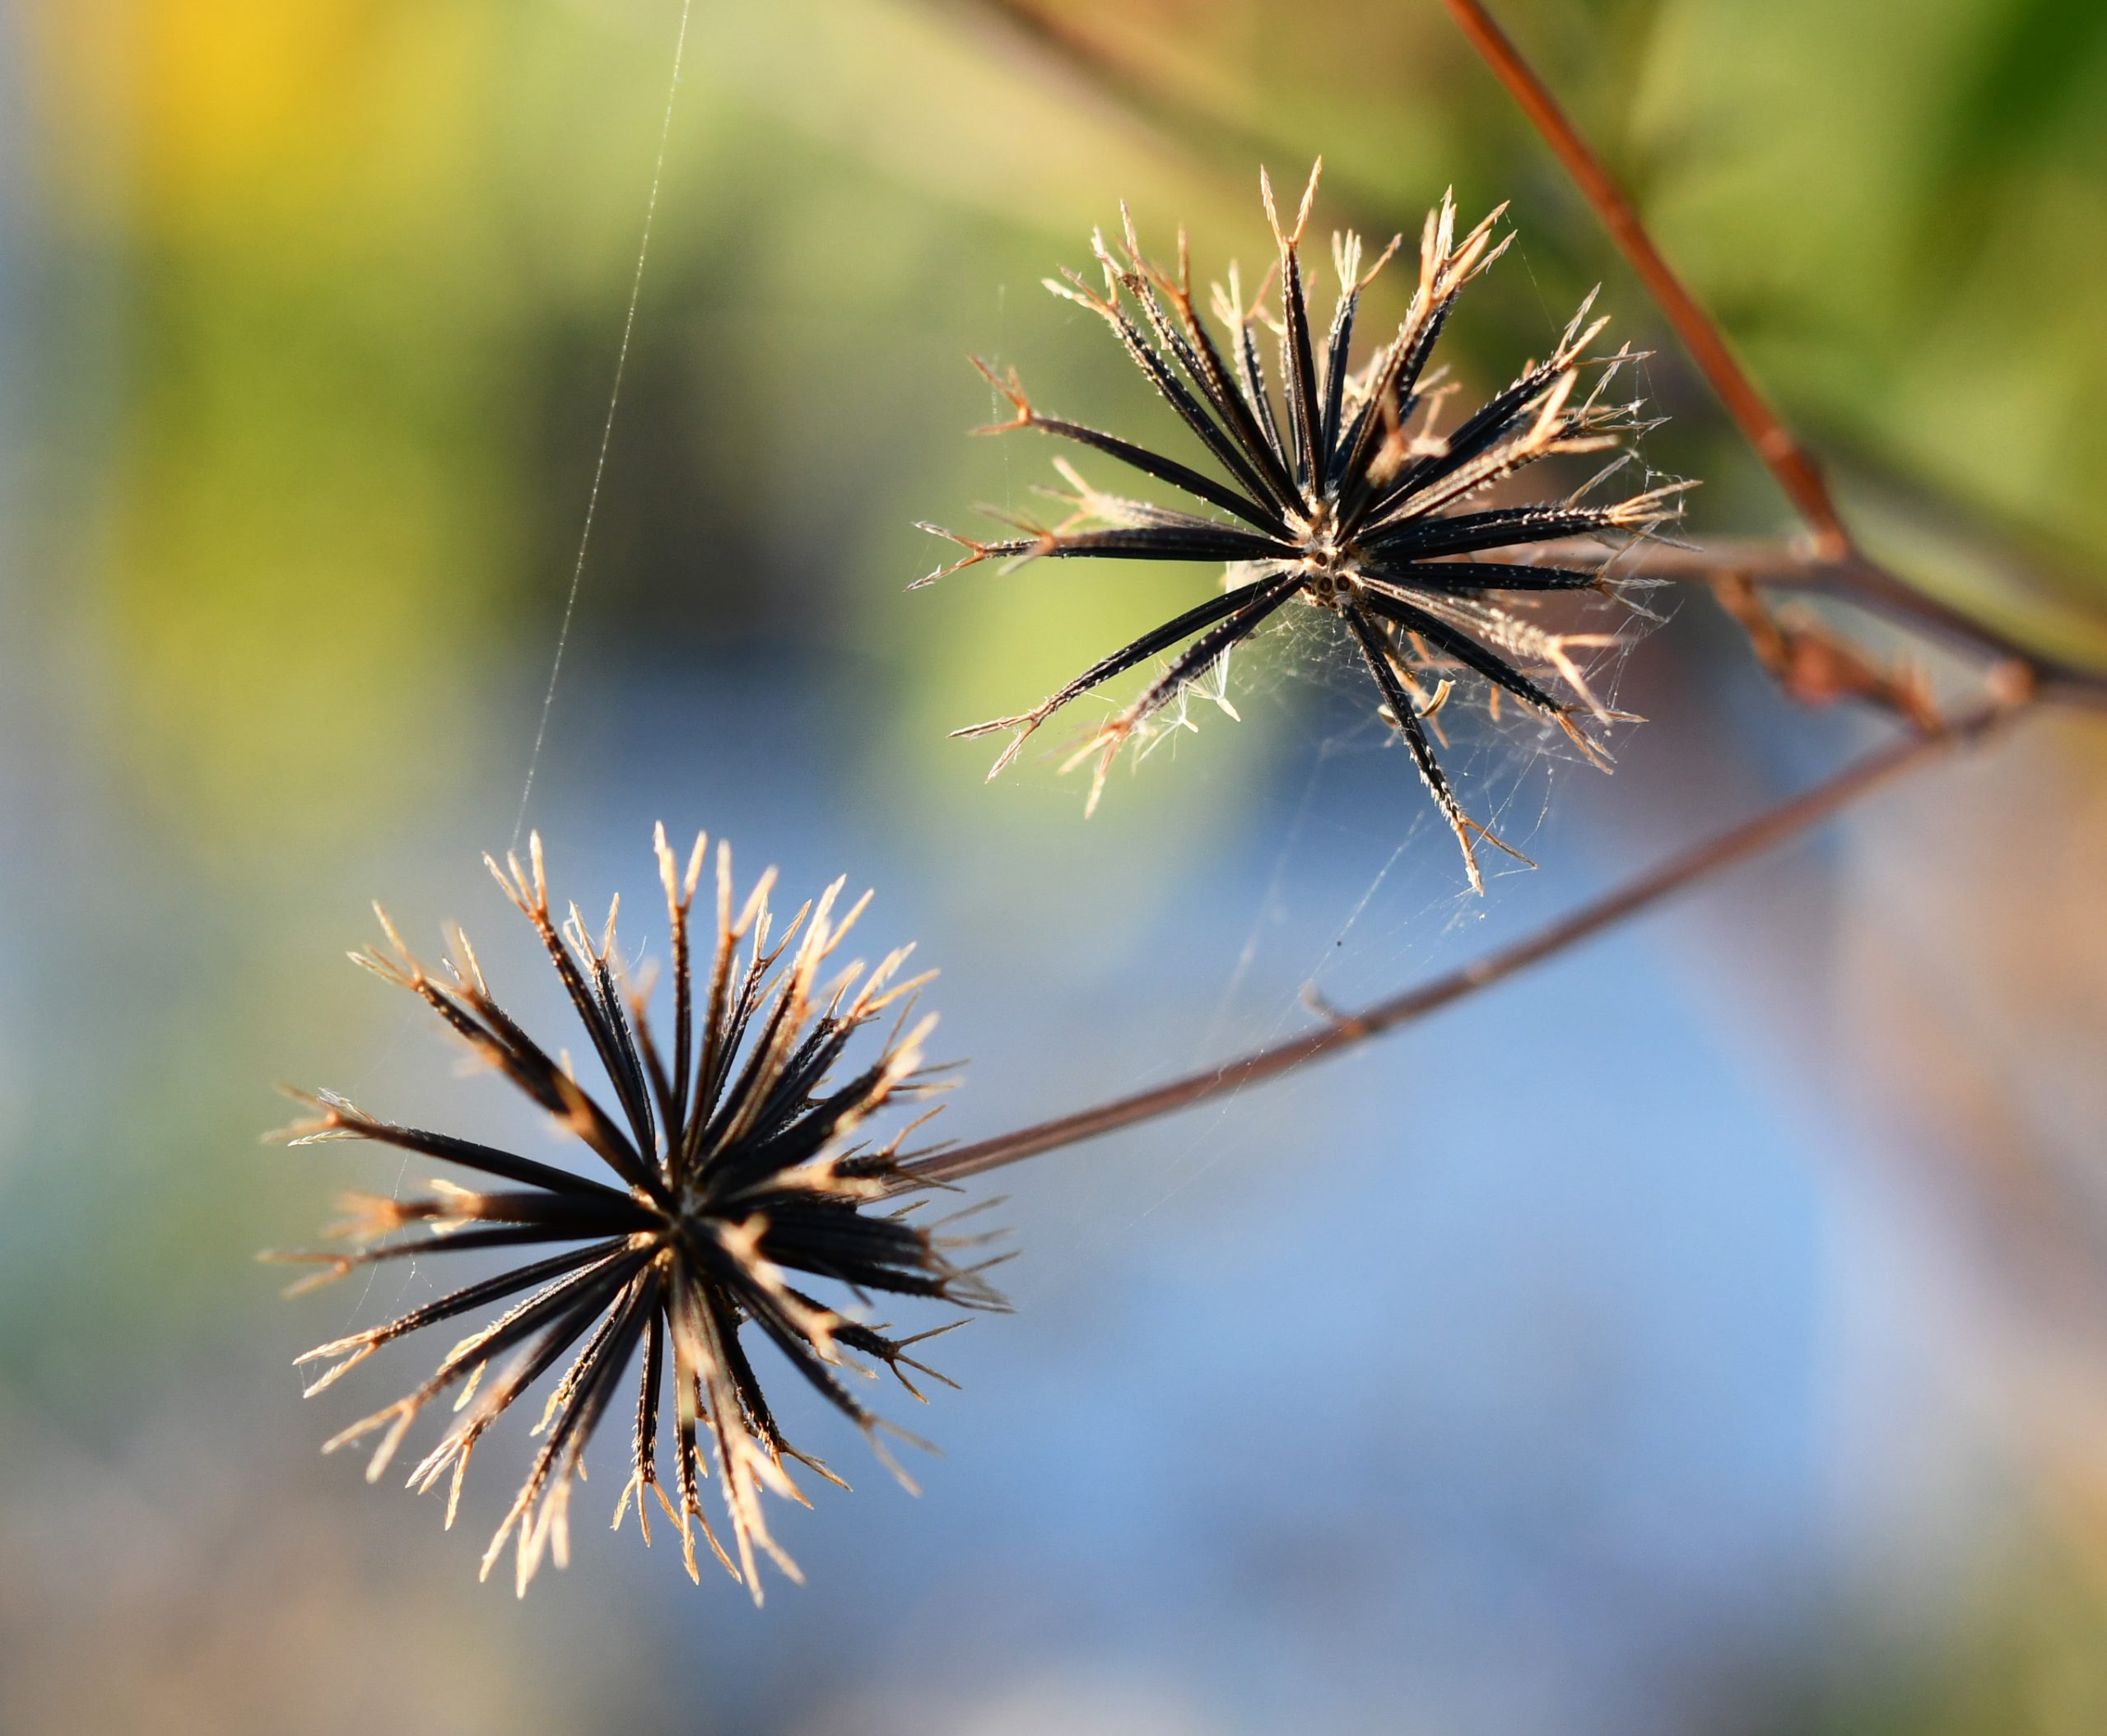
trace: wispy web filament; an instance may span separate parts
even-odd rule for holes
[[[606,471],[623,381],[640,300],[641,287],[664,170],[693,0],[682,0],[668,91],[629,299],[617,352],[609,400],[588,493],[579,546],[515,820],[510,847],[516,850],[519,844],[551,715],[579,591]]]

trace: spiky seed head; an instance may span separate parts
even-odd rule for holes
[[[1314,170],[1289,226],[1262,170],[1259,192],[1277,257],[1248,302],[1234,263],[1212,296],[1218,330],[1197,310],[1182,230],[1174,272],[1148,258],[1123,207],[1123,253],[1092,235],[1104,291],[1072,272],[1047,286],[1099,316],[1207,454],[1204,468],[1036,408],[1016,374],[974,361],[1014,412],[981,433],[1032,429],[1094,449],[1189,496],[1201,510],[1174,509],[1101,492],[1064,464],[1070,515],[1056,527],[1017,523],[1018,536],[984,542],[926,525],[966,552],[917,585],[984,563],[1092,556],[1216,562],[1231,576],[1227,588],[1100,660],[1030,710],[956,732],[1011,735],[995,772],[1055,713],[1099,686],[1159,659],[1162,666],[1134,699],[1078,743],[1063,766],[1093,768],[1087,807],[1094,809],[1114,757],[1293,601],[1336,612],[1374,683],[1379,714],[1401,739],[1458,843],[1472,887],[1483,891],[1475,845],[1499,839],[1463,812],[1429,741],[1434,711],[1459,678],[1483,686],[1491,708],[1511,696],[1608,769],[1599,728],[1625,719],[1592,691],[1575,649],[1598,649],[1612,640],[1543,626],[1533,613],[1561,592],[1625,593],[1607,574],[1616,542],[1644,535],[1680,511],[1681,482],[1599,503],[1593,498],[1647,426],[1636,400],[1612,400],[1609,388],[1635,354],[1589,355],[1606,324],[1586,299],[1550,354],[1454,426],[1439,426],[1452,386],[1427,370],[1433,348],[1463,287],[1500,258],[1512,235],[1494,238],[1504,205],[1458,238],[1454,198],[1445,195],[1421,229],[1419,277],[1396,332],[1356,371],[1350,360],[1361,296],[1403,242],[1394,236],[1366,268],[1358,235],[1334,236],[1332,257],[1340,289],[1328,333],[1317,333],[1300,255],[1319,180]],[[1610,454],[1590,482],[1550,500],[1513,500],[1512,480],[1544,458]],[[1261,361],[1260,329],[1277,338],[1277,372]]]
[[[615,1514],[618,1526],[633,1495],[647,1543],[649,1495],[678,1527],[690,1575],[699,1574],[696,1537],[760,1602],[759,1556],[798,1577],[767,1526],[764,1493],[804,1501],[786,1461],[841,1481],[783,1437],[746,1347],[765,1338],[868,1437],[891,1426],[852,1394],[841,1376],[881,1362],[919,1400],[907,1371],[943,1379],[907,1352],[930,1333],[895,1337],[854,1305],[880,1292],[986,1310],[1004,1305],[966,1250],[988,1240],[923,1226],[896,1203],[914,1189],[903,1144],[934,1107],[874,1142],[873,1119],[945,1088],[922,1064],[933,1018],[913,1017],[914,997],[929,976],[902,975],[911,948],[822,975],[869,900],[839,911],[839,880],[772,938],[769,871],[742,903],[734,897],[729,849],[719,846],[715,938],[698,980],[687,921],[707,854],[699,835],[682,870],[660,827],[653,841],[667,904],[674,1023],[670,1048],[656,1041],[641,991],[621,979],[612,907],[596,936],[573,909],[560,928],[551,918],[542,842],[491,872],[546,947],[606,1081],[605,1101],[501,1009],[463,936],[438,971],[417,963],[384,915],[385,947],[353,958],[426,1002],[457,1036],[586,1148],[578,1171],[457,1136],[382,1120],[333,1092],[297,1093],[312,1113],[277,1136],[295,1146],[359,1138],[392,1146],[472,1174],[474,1188],[443,1179],[407,1198],[347,1194],[335,1250],[273,1255],[315,1268],[299,1290],[393,1258],[501,1248],[522,1263],[374,1326],[319,1345],[298,1359],[319,1393],[388,1343],[449,1321],[486,1315],[415,1389],[337,1434],[325,1449],[372,1441],[368,1479],[381,1476],[423,1410],[449,1396],[457,1418],[409,1475],[421,1491],[450,1473],[446,1520],[452,1525],[468,1459],[485,1431],[537,1382],[554,1376],[535,1435],[542,1443],[482,1562],[486,1575],[509,1538],[521,1593],[544,1558],[567,1561],[570,1491],[589,1440],[635,1364],[630,1472]],[[728,1513],[732,1548],[723,1548],[704,1513],[699,1486],[714,1474]],[[881,1020],[888,1031],[848,1077],[837,1076],[859,1032]],[[807,1290],[815,1280],[853,1299],[838,1305]],[[659,1454],[671,1428],[672,1495]]]

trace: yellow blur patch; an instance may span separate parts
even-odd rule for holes
[[[46,5],[27,33],[44,100],[39,119],[52,144],[45,160],[95,212],[137,231],[178,237],[206,234],[247,240],[294,227],[320,237],[370,233],[407,211],[426,211],[456,192],[467,141],[477,137],[488,102],[491,9],[485,4],[412,3],[411,0],[69,0]]]

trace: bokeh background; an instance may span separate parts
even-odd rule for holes
[[[0,1727],[8,1731],[1003,1733],[2087,1733],[2107,1728],[2107,743],[2096,721],[2043,718],[1665,913],[1377,1046],[1249,1096],[1004,1174],[1016,1311],[944,1342],[963,1392],[892,1412],[944,1446],[909,1498],[843,1428],[789,1402],[800,1435],[859,1485],[781,1524],[811,1580],[765,1606],[597,1527],[621,1442],[579,1502],[577,1559],[519,1603],[474,1570],[517,1458],[479,1461],[461,1527],[316,1445],[409,1377],[421,1349],[302,1403],[293,1355],[430,1291],[428,1267],[285,1303],[253,1250],[307,1238],[339,1189],[405,1180],[387,1153],[263,1147],[281,1078],[486,1130],[518,1116],[397,998],[342,962],[377,892],[419,945],[459,916],[519,1011],[561,1015],[477,858],[513,836],[605,413],[680,25],[676,0],[17,0],[0,26]],[[1113,788],[1095,819],[1044,759],[983,786],[988,748],[944,731],[1026,702],[1202,581],[1172,569],[1040,567],[901,594],[935,550],[913,522],[1032,505],[1048,448],[963,438],[993,407],[964,352],[1016,363],[1049,404],[1141,434],[1163,418],[1100,328],[1038,286],[1128,198],[1150,235],[1188,221],[1203,271],[1262,256],[1255,159],[1291,183],[1323,151],[1329,217],[1407,230],[1448,185],[1470,214],[1509,197],[1521,238],[1451,328],[1450,365],[1481,385],[1542,350],[1588,284],[1652,361],[1654,466],[1703,478],[1695,530],[1764,535],[1787,520],[1593,222],[1431,0],[1044,0],[1091,73],[1002,7],[910,0],[695,0],[624,395],[528,820],[582,905],[627,893],[631,948],[655,947],[649,826],[707,826],[804,888],[843,872],[878,889],[868,943],[919,937],[968,1085],[945,1119],[968,1137],[1142,1085],[1305,1022],[1304,985],[1347,1003],[1463,959],[1836,764],[1886,726],[1779,700],[1709,603],[1686,598],[1622,665],[1632,731],[1613,781],[1547,755],[1527,732],[1465,726],[1456,756],[1471,799],[1541,863],[1473,900],[1407,771],[1307,635],[1276,637],[1237,669],[1240,727],[1209,714]],[[1509,0],[1500,8],[1770,388],[1832,459],[1855,523],[1926,587],[2074,657],[2107,647],[2107,13],[2091,0]]]

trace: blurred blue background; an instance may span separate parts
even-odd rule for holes
[[[603,1442],[568,1571],[523,1603],[474,1580],[522,1449],[494,1440],[455,1533],[318,1443],[413,1371],[424,1347],[302,1403],[291,1358],[433,1284],[429,1268],[279,1301],[255,1249],[305,1240],[343,1189],[406,1180],[398,1158],[259,1147],[277,1080],[326,1085],[404,1119],[542,1138],[401,1000],[341,958],[376,896],[435,952],[440,923],[467,928],[501,995],[537,1029],[559,1028],[556,990],[477,860],[514,834],[629,296],[679,11],[672,0],[20,0],[0,27],[0,1728],[21,1731],[2081,1733],[2107,1728],[2107,755],[2096,727],[2049,719],[1433,1023],[1221,1104],[974,1184],[1004,1205],[1016,1307],[947,1339],[931,1408],[889,1403],[944,1454],[897,1488],[852,1434],[785,1394],[794,1437],[858,1485],[780,1521],[808,1577],[757,1611],[593,1518],[621,1442]],[[1451,365],[1483,386],[1542,351],[1591,282],[1661,404],[1649,460],[1698,477],[1694,529],[1769,535],[1788,519],[1585,212],[1430,0],[1096,0],[1047,9],[1113,76],[1094,77],[999,8],[905,0],[696,1],[634,347],[574,626],[528,808],[561,894],[623,894],[630,948],[656,952],[650,825],[730,838],[794,903],[835,874],[877,887],[865,944],[908,939],[942,972],[937,1049],[972,1062],[946,1130],[962,1138],[1170,1077],[1298,1028],[1306,984],[1342,1005],[1469,957],[1826,770],[1881,733],[1846,712],[1806,714],[1775,697],[1735,631],[1693,595],[1624,662],[1620,701],[1652,721],[1627,734],[1614,780],[1463,719],[1453,763],[1476,810],[1542,864],[1501,866],[1485,900],[1310,630],[1276,635],[1238,663],[1242,723],[1201,709],[1096,815],[1031,756],[984,786],[988,745],[945,732],[1030,702],[1205,576],[1170,567],[1049,565],[901,593],[982,500],[1028,510],[1051,453],[968,439],[992,413],[964,351],[1015,365],[1067,413],[1145,435],[1161,408],[1088,318],[1038,287],[1131,200],[1148,236],[1190,226],[1203,273],[1262,257],[1254,153],[1290,181],[1327,156],[1320,217],[1412,230],[1452,184],[1467,215],[1511,197],[1516,249],[1466,300]],[[2050,0],[1516,0],[1500,9],[1794,418],[1834,454],[1854,522],[1927,587],[2076,656],[2107,642],[2107,13]]]

